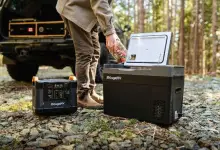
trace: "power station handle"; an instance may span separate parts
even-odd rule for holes
[[[177,94],[181,93],[182,89],[183,88],[176,88],[175,91],[176,95]]]

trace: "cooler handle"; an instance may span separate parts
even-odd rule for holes
[[[181,93],[182,89],[182,88],[179,87],[175,89],[175,93],[177,94]]]
[[[124,71],[135,71],[135,69],[124,69],[121,68],[117,70]]]

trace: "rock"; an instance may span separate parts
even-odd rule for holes
[[[176,147],[176,150],[186,150],[185,146],[179,146],[181,147]]]
[[[108,146],[102,146],[101,149],[104,150],[108,150]]]
[[[28,146],[34,146],[35,147],[39,146],[39,142],[37,141],[30,141],[32,142],[28,142],[27,145]]]
[[[92,145],[94,142],[93,138],[91,138],[87,139],[87,142],[85,142],[89,145]]]
[[[53,133],[51,131],[44,129],[40,129],[42,128],[38,129],[39,131],[45,135]]]
[[[52,135],[47,135],[43,138],[46,139],[58,139],[60,138],[56,135],[50,134]]]
[[[211,146],[211,150],[218,150],[215,146]]]
[[[160,147],[166,149],[168,149],[168,145],[165,144],[161,144]]]
[[[61,128],[59,128],[58,133],[63,134],[64,132],[65,131]]]
[[[69,133],[72,132],[72,125],[68,123],[66,123],[64,129],[64,131],[69,132]]]
[[[92,149],[100,149],[100,146],[98,145],[92,145]]]
[[[44,147],[53,146],[58,144],[57,140],[53,139],[43,139],[38,141],[39,145],[39,147]]]
[[[81,141],[83,139],[83,135],[75,135],[73,136],[67,136],[62,140],[64,144],[70,144],[76,141]]]
[[[116,142],[113,142],[109,145],[110,149],[115,150],[119,150],[120,149],[117,144]]]
[[[57,132],[60,130],[56,127],[49,127],[50,131],[58,133]]]
[[[0,145],[2,145],[10,143],[14,140],[14,138],[10,136],[6,136],[0,135]]]
[[[176,148],[177,146],[177,144],[175,143],[171,143],[170,142],[169,147],[173,147]]]
[[[157,147],[159,145],[159,141],[157,140],[155,140],[155,142],[154,140],[152,144]]]
[[[90,136],[94,137],[98,136],[99,132],[100,131],[95,131],[91,133]]]
[[[120,142],[120,146],[124,148],[132,147],[131,146],[131,141],[129,140],[125,140],[124,142]]]
[[[28,126],[28,128],[31,128],[35,126],[35,123],[29,123]]]
[[[202,114],[204,116],[211,116],[212,115],[211,111],[207,111]]]
[[[148,149],[149,150],[155,150],[155,148],[152,144]]]
[[[185,141],[184,144],[185,148],[190,149],[195,149],[196,147],[199,148],[196,142],[197,141],[190,140],[192,141]]]
[[[207,148],[199,148],[201,149],[197,149],[200,150],[210,150]]]
[[[117,142],[122,141],[122,139],[114,136],[112,136],[108,138],[108,141],[113,142],[113,141]]]
[[[29,134],[30,130],[31,129],[23,129],[20,133],[20,135],[26,136],[25,135]]]
[[[0,125],[2,125],[4,127],[8,125],[10,123],[6,122],[1,122]]]
[[[60,122],[57,120],[54,119],[50,121],[55,125],[60,125]]]
[[[68,145],[61,145],[54,148],[52,149],[55,150],[73,150],[74,144],[70,145],[66,146]]]
[[[151,144],[153,142],[153,138],[151,136],[147,136],[145,140],[147,145]]]
[[[81,145],[76,146],[76,150],[85,150],[85,149],[84,145],[79,144]]]
[[[134,138],[133,140],[133,144],[136,146],[141,146],[142,144],[142,140],[139,138]]]
[[[13,119],[13,117],[9,117],[8,121],[12,121]]]
[[[30,132],[30,136],[35,136],[39,134],[38,130],[36,128],[32,128]]]
[[[198,142],[199,146],[202,147],[207,147],[211,146],[211,141],[209,140],[204,139],[200,139]]]

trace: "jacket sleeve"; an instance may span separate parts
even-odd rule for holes
[[[93,11],[97,19],[102,31],[105,36],[110,35],[114,33],[115,33],[115,29],[113,23],[113,14],[108,0],[90,0],[90,3]]]

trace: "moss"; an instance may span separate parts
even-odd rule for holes
[[[111,130],[110,125],[107,119],[101,118],[99,119],[93,123],[90,124],[90,131],[94,131],[98,129],[101,129],[101,131],[110,131]]]
[[[181,135],[182,134],[178,131],[170,131],[170,133],[176,135],[174,136],[180,137]]]
[[[16,103],[12,104],[8,106],[0,106],[0,111],[9,111],[14,112],[21,111],[30,110],[32,106],[32,105],[31,101],[21,100]]]

